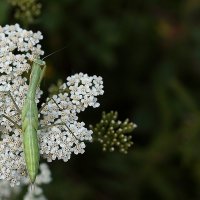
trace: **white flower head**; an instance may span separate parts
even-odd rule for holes
[[[34,58],[38,58],[44,54],[39,43],[42,38],[40,31],[36,33],[22,29],[18,24],[11,26],[0,27],[0,110],[0,128],[1,132],[0,151],[0,179],[9,181],[12,187],[28,180],[22,142],[23,138],[21,127],[22,126],[21,113],[26,97],[27,92],[29,87],[27,78],[24,77],[24,72],[29,72],[31,68],[30,61],[34,62]],[[46,159],[50,162],[56,159],[68,161],[72,154],[82,154],[85,150],[85,142],[92,140],[92,131],[87,129],[84,122],[78,122],[78,114],[90,106],[94,108],[98,107],[97,96],[104,94],[103,87],[103,81],[101,77],[87,75],[87,74],[80,73],[72,76],[68,77],[66,82],[60,88],[60,93],[51,98],[47,98],[46,102],[42,104],[42,110],[39,114],[39,124],[41,128],[38,132],[39,145],[40,149],[40,156]],[[42,93],[38,87],[35,98],[37,104]],[[45,180],[43,177],[38,176],[36,181],[41,182]],[[27,198],[32,199],[29,195]]]
[[[54,95],[52,100],[47,99],[47,104],[45,108],[42,112],[43,116],[41,123],[44,127],[48,125],[61,124],[51,128],[45,129],[40,131],[39,134],[41,149],[40,153],[49,161],[57,159],[61,159],[65,161],[69,160],[72,153],[77,154],[84,153],[85,144],[84,141],[92,141],[92,131],[84,127],[85,126],[84,122],[78,122],[78,113],[85,110],[89,106],[94,107],[94,108],[99,106],[96,96],[103,94],[103,82],[101,77],[93,76],[89,76],[86,74],[80,73],[74,75],[67,78],[67,83],[64,83],[60,88],[60,89],[68,87],[70,92],[62,94]]]
[[[17,24],[11,26],[7,25],[4,27],[0,27],[0,72],[10,76],[16,76],[20,75],[24,72],[29,70],[31,66],[28,62],[28,61],[33,60],[37,57],[38,57],[44,54],[45,53],[41,50],[41,46],[38,44],[43,37],[42,36],[41,32],[33,33],[32,31],[28,31],[23,29]]]

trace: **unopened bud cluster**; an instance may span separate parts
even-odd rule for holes
[[[31,23],[33,22],[35,17],[37,17],[41,12],[41,4],[36,1],[38,0],[8,0],[8,1],[12,6],[16,7],[15,15],[16,19],[18,19],[27,24]]]
[[[117,120],[118,116],[117,112],[112,111],[108,113],[103,112],[101,121],[94,126],[95,127],[91,126],[92,129],[94,134],[94,140],[95,140],[102,144],[102,147],[103,151],[109,151],[113,152],[114,151],[118,151],[122,153],[127,153],[129,148],[133,145],[132,138],[132,136],[128,134],[130,133],[137,127],[136,124],[135,124],[131,122],[127,119],[123,122],[119,120]]]

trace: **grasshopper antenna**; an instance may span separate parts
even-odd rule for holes
[[[64,47],[53,52],[49,54],[43,58],[41,59],[43,60],[50,56],[59,52],[67,48],[68,47],[70,46],[68,45],[64,46]]]

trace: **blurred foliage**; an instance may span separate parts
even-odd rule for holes
[[[100,75],[104,77],[105,87],[105,93],[101,101],[101,108],[96,111],[91,111],[82,116],[87,123],[97,123],[102,110],[117,110],[122,118],[128,117],[139,126],[133,135],[134,149],[128,155],[101,153],[95,145],[89,144],[84,155],[74,157],[67,163],[55,162],[51,164],[54,181],[45,188],[49,199],[89,200],[94,199],[105,200],[112,199],[141,200],[146,199],[161,200],[177,200],[200,199],[199,189],[200,185],[200,94],[199,89],[200,77],[200,2],[196,0],[179,0],[175,1],[159,0],[144,1],[100,0],[87,1],[73,0],[41,1],[43,8],[41,15],[30,28],[34,30],[41,30],[44,34],[43,46],[47,54],[66,45],[70,45],[67,49],[47,59],[48,69],[43,85],[45,89],[59,78],[64,79],[67,75],[82,71],[87,73]],[[13,11],[8,6],[5,0],[0,1],[1,24],[17,22],[12,17]]]
[[[108,113],[102,112],[102,117],[99,123],[95,124],[95,126],[90,125],[91,130],[93,130],[93,141],[95,142],[99,142],[102,146],[102,150],[105,151],[111,151],[109,152],[118,151],[127,154],[129,149],[133,144],[131,135],[127,135],[133,131],[133,129],[137,127],[135,123],[129,122],[129,119],[127,119],[123,122],[119,120],[117,120],[118,116],[117,112],[112,111]]]

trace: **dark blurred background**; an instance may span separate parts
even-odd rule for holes
[[[139,126],[133,133],[134,146],[126,156],[119,153],[103,153],[97,144],[88,144],[84,154],[75,156],[66,163],[57,161],[50,164],[53,176],[53,182],[45,187],[45,193],[49,200],[125,200],[144,200],[148,199],[157,200],[193,200],[200,199],[200,95],[199,91],[200,81],[200,1],[196,0],[151,0],[147,1],[133,0],[91,0],[47,0],[42,0],[42,13],[29,28],[33,30],[41,30],[44,35],[43,48],[47,54],[67,45],[66,49],[52,56],[47,59],[48,70],[42,87],[46,90],[52,83],[56,83],[58,78],[64,79],[69,75],[80,72],[99,75],[103,77],[105,85],[105,95],[100,99],[101,107],[95,110],[91,109],[87,110],[80,118],[89,124],[94,124],[100,120],[102,111],[118,110],[119,118],[123,120],[127,117]],[[0,24],[4,25],[18,22],[13,17],[13,10],[5,0],[0,1]]]

